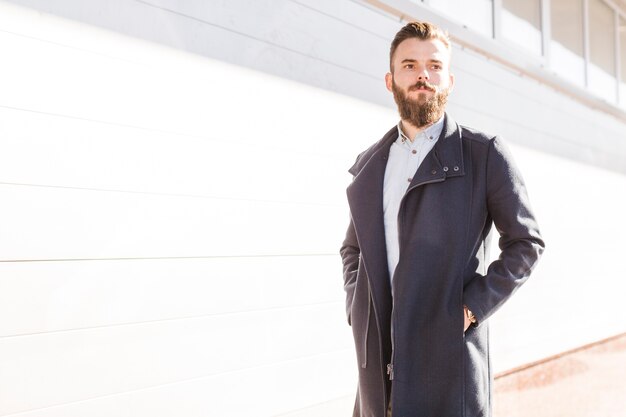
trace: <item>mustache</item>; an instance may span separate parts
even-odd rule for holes
[[[416,84],[408,88],[408,91],[413,91],[417,90],[421,88],[425,88],[431,91],[436,91],[436,86],[433,85],[425,81],[418,81]]]

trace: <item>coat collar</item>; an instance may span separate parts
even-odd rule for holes
[[[444,121],[444,127],[437,142],[419,167],[409,186],[409,190],[416,187],[427,183],[444,181],[447,178],[465,175],[463,159],[461,130],[458,125],[446,113]]]
[[[435,179],[444,179],[450,177],[465,175],[462,148],[462,136],[460,128],[447,112],[444,119],[444,126],[436,144],[426,157],[418,170],[410,187]],[[371,187],[368,179],[370,174],[379,172],[381,162],[383,166],[383,175],[392,143],[398,138],[397,126],[394,126],[377,142],[361,154],[349,171],[354,177],[354,183],[364,181]],[[438,173],[432,174],[433,169]],[[365,174],[361,179],[361,174]]]

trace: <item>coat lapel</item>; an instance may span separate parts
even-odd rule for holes
[[[350,171],[355,176],[353,181],[347,189],[348,200],[352,219],[356,232],[358,241],[372,291],[377,299],[378,311],[391,311],[391,292],[386,251],[383,210],[383,184],[385,171],[391,145],[397,137],[397,131],[395,126],[376,144],[362,154]]]

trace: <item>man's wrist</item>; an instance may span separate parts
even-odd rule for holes
[[[464,309],[465,315],[470,323],[473,324],[474,324],[478,321],[477,320],[475,316],[471,310],[466,306],[468,305],[464,305]]]

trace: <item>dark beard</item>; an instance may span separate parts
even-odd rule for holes
[[[420,81],[414,85],[408,88],[408,91],[421,87],[425,87],[431,89],[435,93],[428,99],[424,100],[420,98],[416,99],[410,99],[396,84],[393,80],[392,85],[393,94],[401,118],[406,121],[419,128],[432,124],[438,120],[443,116],[447,102],[449,90],[445,89],[438,91],[435,86]],[[424,95],[420,92],[420,96]]]

